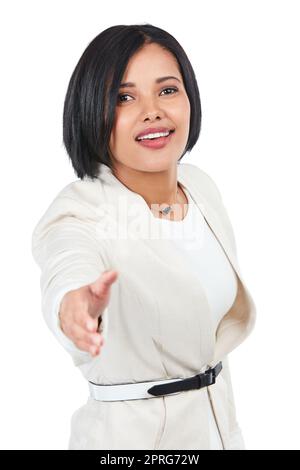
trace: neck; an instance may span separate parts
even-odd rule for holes
[[[173,204],[179,201],[177,177],[177,166],[173,167],[170,169],[158,172],[140,171],[125,166],[121,168],[114,168],[114,175],[126,186],[132,191],[141,195],[145,200],[149,207],[153,204]]]

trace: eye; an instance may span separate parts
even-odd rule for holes
[[[167,95],[176,93],[177,91],[178,93],[178,89],[175,87],[168,87],[164,89],[163,89],[161,93],[164,93],[162,92],[169,90],[171,90],[175,93],[167,93]],[[124,102],[125,102],[129,100],[125,100],[123,101],[122,98],[126,96],[130,96],[131,95],[124,93],[126,94],[119,94],[118,97],[119,102]]]
[[[162,89],[162,92],[167,90],[171,90],[175,92],[179,91],[178,90],[177,88],[173,87],[167,87],[169,88],[165,88],[163,91]],[[172,92],[171,94],[173,94]]]
[[[119,94],[118,96],[118,100],[121,102],[124,102],[120,99],[123,98],[125,96],[131,96],[127,94]],[[126,99],[125,101],[127,101]]]

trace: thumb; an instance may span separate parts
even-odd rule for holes
[[[90,284],[89,285],[90,290],[94,295],[99,296],[103,296],[103,295],[107,294],[108,290],[112,283],[116,280],[118,276],[118,272],[115,270],[108,270],[101,273],[101,274],[95,281]]]

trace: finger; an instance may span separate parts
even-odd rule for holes
[[[87,312],[83,313],[81,310],[74,318],[75,322],[76,323],[84,329],[89,332],[96,332],[98,329],[98,318],[94,318]]]
[[[89,353],[93,356],[94,356],[98,355],[101,351],[101,345],[100,347],[94,346],[92,346],[85,342],[81,340],[77,340],[73,342],[75,343],[75,345],[80,349]]]
[[[75,323],[72,326],[71,330],[71,334],[74,339],[82,341],[90,345],[91,346],[99,346],[103,344],[103,336],[99,333],[92,333],[83,328],[79,325]]]
[[[116,280],[118,276],[118,272],[114,270],[103,272],[97,280],[89,285],[91,291],[94,295],[101,296],[106,294],[110,287],[112,283]]]

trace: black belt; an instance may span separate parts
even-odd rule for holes
[[[198,389],[209,386],[215,383],[216,378],[222,369],[222,360],[213,368],[209,368],[203,373],[198,374],[192,377],[187,378],[180,381],[173,382],[167,383],[160,385],[156,385],[150,388],[148,391],[149,394],[156,396],[168,394],[176,392],[185,391],[192,389]]]

